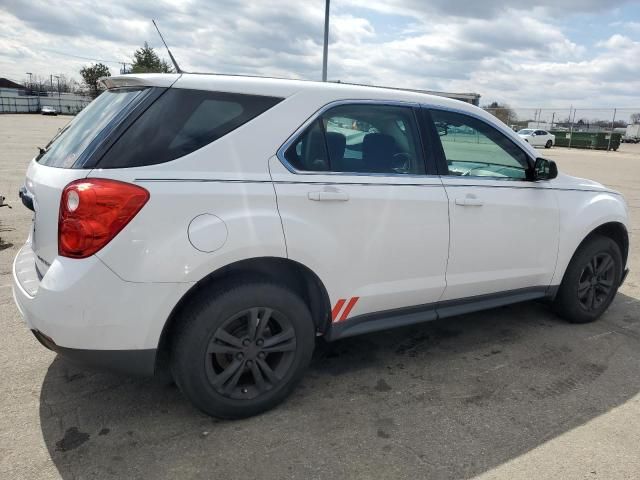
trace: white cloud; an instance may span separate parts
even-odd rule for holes
[[[634,42],[629,38],[625,36],[619,34],[615,34],[606,40],[598,42],[597,46],[608,49],[619,49],[629,47],[634,45]]]
[[[439,90],[480,92],[484,101],[506,101],[514,105],[629,104],[640,106],[639,90],[640,66],[640,46],[634,39],[635,20],[622,22],[619,33],[586,46],[568,35],[566,25],[556,20],[568,11],[591,16],[620,5],[623,1],[571,0],[564,2],[541,0],[515,3],[504,0],[473,2],[458,0],[342,0],[332,2],[329,68],[329,79],[353,82]],[[324,2],[294,2],[281,0],[242,2],[232,0],[167,2],[156,0],[93,2],[77,0],[72,3],[5,0],[0,8],[0,74],[20,81],[28,71],[45,75],[62,73],[79,79],[78,70],[89,61],[61,55],[57,52],[118,62],[130,61],[134,50],[147,41],[156,48],[161,46],[149,19],[156,18],[177,59],[184,70],[265,75],[318,79],[321,71]],[[114,75],[119,69],[118,63],[108,63]],[[394,26],[389,35],[386,18]]]

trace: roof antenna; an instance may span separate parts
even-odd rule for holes
[[[152,21],[162,41],[166,48],[170,58],[174,66],[177,73],[181,74],[186,72],[182,71],[178,65],[170,50],[163,37],[154,19],[152,19]]]

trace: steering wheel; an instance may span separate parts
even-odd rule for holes
[[[401,152],[393,154],[394,163],[399,166],[392,168],[399,173],[404,173],[408,171],[410,166],[411,158],[409,153],[404,152]]]
[[[477,166],[470,169],[466,172],[461,175],[464,176],[470,176],[471,172],[472,172],[479,169],[484,168],[490,165],[488,163],[481,166]]]

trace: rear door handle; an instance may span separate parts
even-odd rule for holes
[[[467,196],[463,198],[456,198],[455,200],[455,204],[461,206],[481,206],[485,203],[483,201],[474,196]]]
[[[317,191],[309,192],[308,195],[309,200],[316,201],[349,201],[349,196],[346,192],[342,191],[326,191]]]

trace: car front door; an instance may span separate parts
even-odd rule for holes
[[[367,102],[351,102],[328,107],[308,121],[279,151],[269,162],[284,231],[289,258],[307,266],[317,274],[328,290],[334,322],[341,322],[358,315],[437,302],[445,289],[445,275],[449,241],[447,196],[441,181],[434,171],[428,176],[416,115],[420,112],[415,106]]]
[[[438,165],[449,200],[450,228],[450,250],[446,277],[447,285],[442,301],[505,292],[543,292],[549,285],[555,269],[559,231],[559,213],[556,198],[547,181],[531,182],[531,161],[523,150],[503,132],[484,120],[462,112],[445,111],[431,108],[425,115],[426,120],[440,140],[437,153]]]

